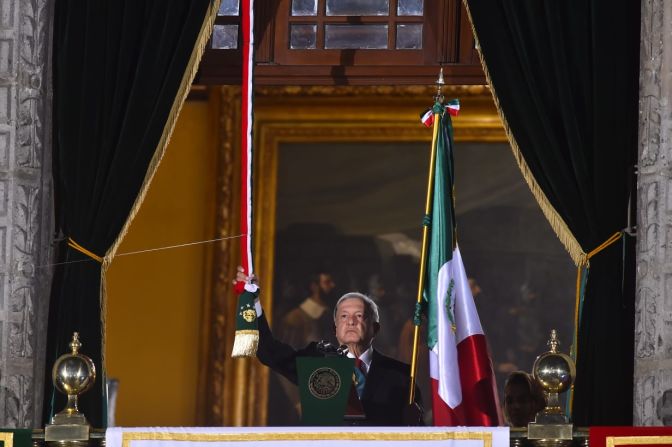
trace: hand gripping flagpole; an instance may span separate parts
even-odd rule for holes
[[[422,248],[421,252],[420,267],[416,305],[416,309],[414,317],[414,327],[413,346],[411,364],[409,395],[408,405],[413,405],[415,398],[415,388],[417,368],[417,362],[419,339],[419,333],[421,322],[421,313],[423,298],[423,293],[426,274],[427,256],[429,241],[429,233],[431,222],[429,222],[432,210],[433,193],[437,150],[437,142],[443,110],[443,101],[442,88],[445,83],[443,75],[443,70],[441,67],[439,77],[435,83],[437,84],[437,93],[435,97],[435,103],[432,109],[433,121],[433,133],[427,187],[425,210],[425,214],[423,218]]]

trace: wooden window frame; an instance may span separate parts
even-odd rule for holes
[[[485,78],[475,49],[471,26],[461,0],[425,0],[423,16],[406,16],[396,22],[409,23],[423,23],[423,50],[385,50],[321,49],[307,50],[289,49],[289,27],[291,23],[318,23],[314,16],[290,18],[291,0],[281,0],[272,2],[257,2],[255,6],[255,28],[256,32],[255,53],[255,85],[398,85],[431,84],[437,79],[439,67],[443,66],[446,82],[450,84],[485,84]],[[203,58],[196,83],[201,84],[239,84],[241,80],[241,50],[217,50],[207,49]],[[339,23],[359,23],[355,17],[331,17],[328,21]],[[392,23],[390,17],[367,16],[366,21]],[[216,24],[232,23],[231,17],[218,17]],[[395,30],[388,33],[388,43],[394,48]],[[396,0],[390,0],[390,7],[396,16]],[[318,49],[323,36],[318,25]],[[325,0],[321,0],[320,7],[324,8]]]
[[[318,10],[318,16],[291,16],[291,6],[292,0],[281,0],[275,19],[276,24],[283,23],[287,26],[276,26],[276,37],[274,43],[275,62],[282,65],[328,65],[333,66],[344,65],[415,65],[435,62],[437,57],[436,39],[432,38],[432,30],[423,16],[406,16],[399,20],[394,13],[387,16],[369,16],[363,17],[337,16],[325,17],[324,10],[327,0],[318,0],[321,11]],[[325,37],[325,28],[326,24],[385,24],[389,25],[387,44],[389,49],[324,49]],[[423,48],[416,50],[399,50],[395,49],[396,30],[394,26],[399,23],[423,24]],[[317,49],[289,49],[289,33],[292,24],[317,24]],[[440,1],[426,1],[425,10],[425,15],[437,17],[444,4]],[[390,0],[390,11],[396,11],[397,0]]]

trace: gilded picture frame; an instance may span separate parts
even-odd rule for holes
[[[436,86],[382,86],[375,87],[321,86],[302,87],[264,86],[255,89],[254,154],[254,245],[255,271],[265,284],[273,284],[278,147],[285,143],[382,142],[426,142],[429,151],[431,133],[420,123],[419,114],[432,105]],[[213,111],[218,118],[219,163],[216,236],[224,239],[213,252],[213,273],[208,294],[203,301],[203,326],[200,350],[203,362],[199,388],[198,421],[203,425],[260,426],[266,425],[269,371],[255,359],[231,359],[230,352],[233,339],[235,301],[230,283],[235,274],[239,249],[235,238],[238,233],[238,167],[240,92],[239,87],[222,86],[212,90],[210,95]],[[486,86],[446,86],[443,92],[447,98],[458,97],[463,105],[460,115],[454,122],[454,135],[456,142],[488,142],[505,143],[507,139],[489,90]],[[264,312],[271,317],[273,309],[272,287],[266,287],[261,297]]]

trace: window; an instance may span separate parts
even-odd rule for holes
[[[217,50],[234,50],[238,49],[239,43],[239,38],[238,34],[240,22],[239,0],[222,0],[219,8],[210,43],[210,48]]]
[[[321,49],[405,49],[422,50],[423,8],[423,0],[397,0],[396,14],[390,8],[390,0],[348,0],[344,1],[326,0],[323,7],[318,0],[291,0],[289,23],[289,49],[318,49],[318,32]]]
[[[255,83],[260,84],[425,84],[435,82],[440,64],[446,67],[447,82],[456,84],[485,83],[466,12],[460,0],[280,0],[271,2],[256,1],[255,9]],[[212,38],[202,62],[197,82],[202,83],[234,84],[240,82],[239,0],[223,0],[216,22]]]
[[[276,38],[274,42],[274,61],[280,64],[319,66],[393,66],[435,64],[443,61],[441,44],[437,40],[434,25],[428,22],[450,2],[430,0],[287,0],[278,10],[276,16]]]

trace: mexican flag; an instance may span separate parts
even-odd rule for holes
[[[439,126],[436,138],[436,160],[433,190],[432,211],[426,220],[430,227],[429,245],[424,292],[424,297],[428,304],[428,338],[434,426],[499,426],[501,419],[494,375],[485,337],[477,312],[457,242],[455,233],[453,146],[451,117],[438,103],[433,109],[440,117],[434,119],[435,126]]]

